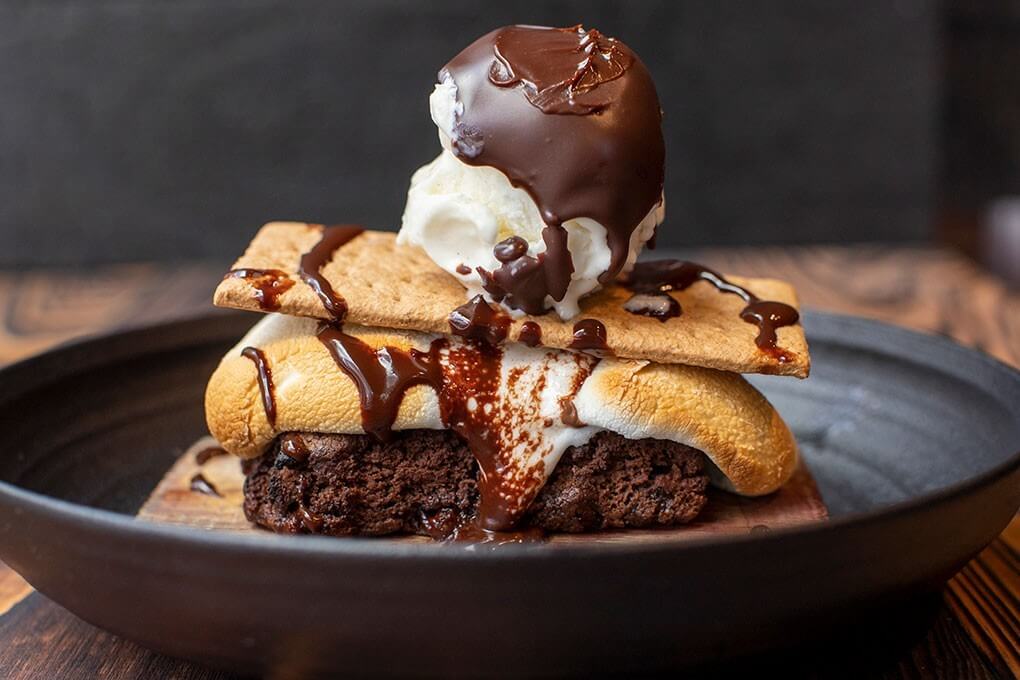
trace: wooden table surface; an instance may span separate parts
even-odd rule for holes
[[[940,593],[875,613],[873,619],[837,638],[768,657],[737,661],[723,669],[704,669],[706,676],[721,670],[758,676],[775,670],[794,677],[1010,678],[1020,676],[1020,517],[1002,535],[949,582]],[[871,317],[913,328],[945,334],[1020,367],[1020,297],[958,255],[936,249],[856,247],[708,250],[686,255],[728,272],[784,278],[796,284],[804,306]],[[87,271],[0,271],[0,363],[11,362],[74,337],[207,311],[212,290],[225,268],[222,264],[138,265],[107,266]],[[41,595],[0,562],[0,678],[228,678],[223,673],[155,654],[82,622]]]

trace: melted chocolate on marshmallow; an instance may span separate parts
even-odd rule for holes
[[[256,368],[257,382],[267,420],[271,427],[275,427],[277,412],[275,396],[275,388],[271,370],[265,355],[260,349],[253,347],[245,347],[240,354],[253,362]]]
[[[573,268],[563,222],[586,216],[605,226],[612,259],[608,270],[598,277],[605,284],[621,271],[628,254],[632,232],[662,197],[664,150],[659,102],[650,74],[637,56],[623,43],[583,27],[559,28],[508,26],[484,35],[449,62],[440,73],[440,79],[452,77],[463,109],[456,120],[451,148],[460,160],[470,165],[495,167],[533,198],[547,226],[542,233],[547,250],[532,257],[524,253],[504,261],[505,243],[496,246],[501,265],[495,271],[478,270],[487,293],[507,305],[535,315],[547,311],[547,298],[563,300]]]
[[[541,486],[542,470],[538,467],[513,473],[506,458],[506,433],[495,414],[500,382],[502,350],[495,344],[505,339],[510,320],[507,315],[491,308],[480,296],[454,311],[450,319],[451,331],[468,339],[456,348],[445,337],[434,340],[427,351],[386,346],[375,348],[356,337],[344,332],[342,322],[348,306],[321,275],[321,267],[332,259],[334,251],[360,232],[358,227],[325,228],[322,240],[301,259],[301,277],[311,286],[334,319],[321,324],[316,335],[339,368],[353,380],[359,394],[363,430],[381,440],[389,439],[405,393],[415,385],[428,385],[438,393],[442,423],[465,438],[479,466],[480,505],[476,525],[482,536],[512,528]],[[304,527],[313,534],[322,527],[322,519],[302,506]],[[304,447],[282,439],[280,452],[298,462]],[[452,538],[478,537],[463,527],[453,527]],[[254,351],[245,354],[257,362]]]

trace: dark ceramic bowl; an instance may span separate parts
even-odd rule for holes
[[[131,517],[170,464],[204,431],[202,397],[205,381],[220,357],[254,320],[248,316],[226,315],[97,338],[54,351],[0,371],[0,555],[37,589],[91,623],[160,651],[240,671],[259,672],[286,665],[293,673],[335,672],[452,675],[628,671],[662,669],[789,643],[862,607],[943,581],[1000,533],[1020,504],[1020,373],[952,342],[859,319],[808,313],[804,320],[815,360],[809,381],[763,377],[754,380],[791,424],[832,514],[831,522],[739,537],[603,545],[513,546],[487,554],[452,547],[373,540],[216,533],[140,522]]]

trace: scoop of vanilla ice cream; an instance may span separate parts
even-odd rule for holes
[[[491,271],[500,266],[493,253],[496,244],[512,236],[520,237],[529,243],[528,255],[536,256],[546,250],[542,232],[546,225],[535,202],[525,190],[514,187],[502,172],[493,167],[467,165],[456,157],[450,147],[457,116],[462,110],[454,80],[448,76],[435,86],[430,98],[431,116],[438,129],[442,150],[438,157],[415,172],[411,181],[397,243],[420,246],[437,265],[454,275],[467,288],[466,297],[485,294],[476,266]],[[566,295],[558,302],[547,295],[546,304],[565,320],[579,314],[578,300],[599,288],[598,277],[609,269],[611,256],[605,226],[592,219],[581,217],[564,222],[574,269]],[[641,250],[664,218],[664,200],[660,200],[633,231],[624,271],[631,268]],[[518,310],[508,310],[515,315],[522,315]]]

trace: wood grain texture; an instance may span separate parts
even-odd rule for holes
[[[1014,365],[1020,365],[1020,298],[961,257],[941,250],[873,247],[814,247],[800,248],[704,250],[683,255],[712,266],[750,276],[774,276],[794,283],[804,306],[871,317],[922,330],[943,333]],[[940,596],[877,614],[864,633],[859,629],[850,637],[775,657],[735,663],[736,671],[762,676],[772,669],[790,677],[1003,678],[1018,676],[1020,588],[1020,520],[1015,520],[1003,534],[947,584]],[[209,310],[210,293],[224,270],[223,264],[178,266],[122,265],[81,273],[62,271],[0,272],[0,362],[12,361],[75,336]],[[87,625],[35,592],[15,605],[30,588],[0,564],[0,613],[0,648],[0,670],[8,678],[155,678],[224,678],[229,676],[155,654]],[[906,610],[911,621],[900,620]]]

